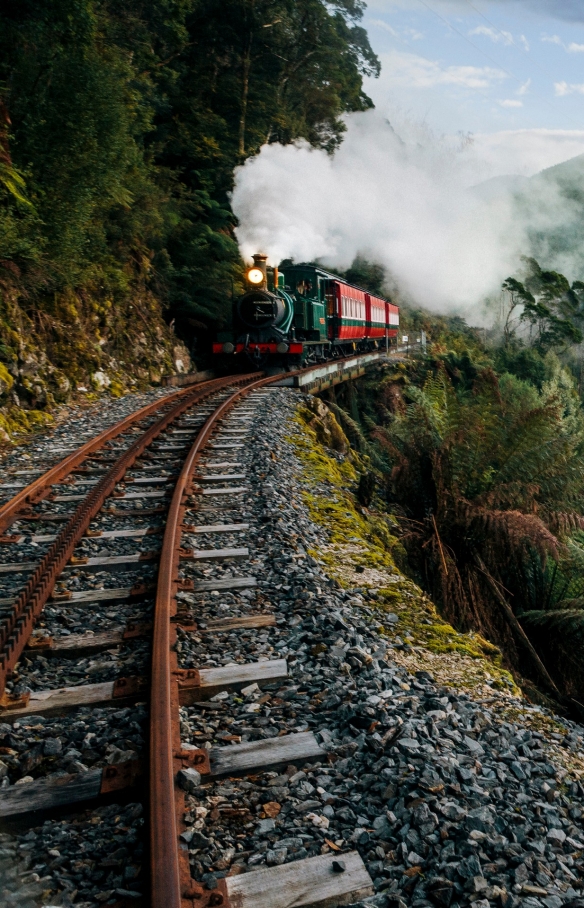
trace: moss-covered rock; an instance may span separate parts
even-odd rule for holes
[[[345,455],[349,449],[349,443],[335,416],[325,404],[318,397],[311,397],[300,411],[300,416],[313,431],[320,444]]]
[[[164,322],[160,302],[137,278],[120,287],[116,293],[106,292],[97,285],[77,294],[70,288],[46,298],[40,295],[33,308],[15,287],[0,287],[0,443],[6,443],[15,437],[49,421],[56,405],[82,394],[86,400],[103,393],[118,397],[130,390],[140,390],[170,374],[190,371],[191,363],[188,351]]]

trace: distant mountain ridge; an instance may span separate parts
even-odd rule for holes
[[[532,254],[544,267],[564,273],[573,280],[584,276],[584,155],[580,155],[567,161],[547,169],[531,177],[528,183],[517,196],[518,211],[527,218],[529,239],[532,245]]]
[[[572,280],[584,278],[584,154],[545,169],[531,177],[515,175],[499,176],[472,187],[472,192],[488,203],[506,198],[511,200],[516,212],[518,227],[524,229],[527,235],[529,248],[524,251],[536,258],[544,269],[561,271]]]

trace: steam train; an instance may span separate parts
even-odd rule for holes
[[[256,254],[254,264],[245,274],[248,290],[234,302],[233,331],[219,334],[212,353],[229,357],[242,355],[257,367],[280,366],[295,368],[302,364],[324,361],[359,351],[386,349],[396,344],[399,322],[399,308],[385,299],[372,294],[315,265],[305,264],[283,265],[280,269],[268,267],[266,255]]]

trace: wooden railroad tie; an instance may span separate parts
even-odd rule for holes
[[[55,779],[40,779],[30,783],[16,784],[0,790],[0,818],[68,805],[95,798],[110,791],[119,790],[135,784],[143,770],[143,761],[131,760],[113,767],[97,768]],[[190,762],[196,764],[204,782],[227,776],[238,776],[292,763],[297,764],[310,760],[325,760],[327,755],[320,746],[312,732],[299,732],[275,738],[213,748],[203,753],[200,762],[192,758],[198,755],[198,750],[184,752]]]
[[[353,851],[337,855],[328,854],[300,860],[277,866],[228,877],[226,881],[227,896],[231,905],[240,908],[310,908],[330,908],[354,903],[374,893],[373,882],[358,852]]]
[[[0,702],[0,721],[13,721],[25,715],[43,715],[63,713],[81,706],[101,706],[124,700],[146,699],[149,691],[148,680],[140,677],[129,677],[100,683],[36,691],[13,700],[6,693]],[[259,685],[287,678],[287,661],[282,659],[198,669],[181,669],[177,671],[180,703],[186,705],[210,698],[222,690],[244,687],[254,682]]]
[[[182,548],[180,554],[181,560],[201,562],[210,561],[222,561],[226,560],[239,561],[249,558],[249,550],[246,546],[237,548],[232,547],[231,548],[215,549],[196,549],[190,550]]]
[[[229,495],[242,494],[249,491],[249,487],[245,486],[238,486],[240,487],[216,488],[204,488],[199,491],[194,490],[194,494],[201,494],[205,496]]]
[[[187,534],[192,533],[201,534],[243,532],[249,529],[249,523],[242,523],[240,524],[222,524],[203,526],[204,525],[194,526],[182,526],[183,533]]]
[[[201,482],[214,482],[229,481],[244,480],[247,478],[247,474],[243,473],[228,473],[224,474],[205,474],[199,477]]]
[[[232,577],[207,581],[194,581],[187,587],[195,592],[218,591],[224,590],[247,589],[256,588],[258,584],[256,578],[250,577]]]

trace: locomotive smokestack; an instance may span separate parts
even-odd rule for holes
[[[268,256],[264,254],[259,253],[253,255],[254,264],[261,269],[266,273],[267,262]]]

